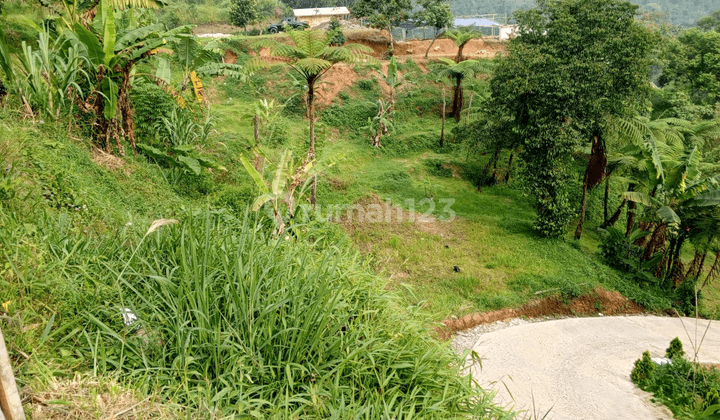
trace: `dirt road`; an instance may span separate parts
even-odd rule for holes
[[[551,408],[548,419],[563,420],[617,420],[621,419],[644,420],[673,419],[671,412],[650,402],[649,394],[636,389],[629,376],[635,360],[641,357],[642,351],[649,350],[653,357],[662,357],[672,338],[678,337],[682,340],[686,353],[693,355],[693,342],[700,343],[708,321],[699,320],[696,331],[695,319],[647,316],[621,316],[615,317],[575,318],[518,325],[486,333],[479,333],[472,347],[483,360],[482,369],[473,367],[473,375],[483,388],[498,391],[496,403],[527,410],[528,418],[541,418]],[[698,354],[699,362],[720,364],[720,322],[713,320]],[[468,343],[466,334],[463,342]]]

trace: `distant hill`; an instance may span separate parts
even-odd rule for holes
[[[641,6],[643,10],[651,10],[659,8],[668,13],[672,24],[686,26],[694,26],[699,18],[709,15],[715,10],[720,9],[720,2],[716,0],[629,0]],[[516,10],[530,8],[535,6],[535,0],[451,0],[450,3],[454,13],[458,15],[489,14],[496,13],[498,17],[509,16]]]

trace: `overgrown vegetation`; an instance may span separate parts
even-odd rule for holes
[[[720,388],[720,371],[715,367],[704,366],[694,361],[687,360],[680,339],[674,338],[666,351],[665,358],[661,364],[657,364],[652,359],[649,352],[644,352],[642,358],[636,361],[630,377],[640,388],[653,394],[655,398],[669,407],[677,419],[710,419],[716,417],[720,411],[720,399],[718,395]]]

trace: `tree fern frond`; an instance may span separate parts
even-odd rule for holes
[[[255,57],[250,60],[244,64],[244,71],[247,73],[251,73],[263,69],[271,68],[273,65],[259,57]]]
[[[310,57],[311,58],[306,58],[296,61],[292,66],[298,69],[305,74],[317,74],[331,67],[333,63],[329,61],[320,58],[316,58]]]

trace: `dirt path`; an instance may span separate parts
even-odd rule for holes
[[[699,320],[696,337],[695,319],[648,316],[623,316],[617,317],[575,318],[518,325],[510,323],[508,328],[485,333],[480,327],[474,344],[459,347],[472,347],[482,359],[482,369],[473,367],[473,375],[483,388],[498,391],[497,403],[528,411],[529,418],[533,418],[533,400],[538,419],[551,409],[548,419],[563,420],[591,419],[600,420],[630,419],[637,420],[668,420],[673,418],[669,410],[651,403],[649,394],[635,388],[629,377],[634,362],[648,349],[653,357],[663,357],[670,341],[677,336],[681,339],[688,355],[693,353],[692,343],[700,340],[709,321]],[[698,355],[699,362],[720,364],[720,322],[713,320]],[[457,341],[467,343],[468,336],[464,334]],[[692,340],[687,335],[683,322]]]

